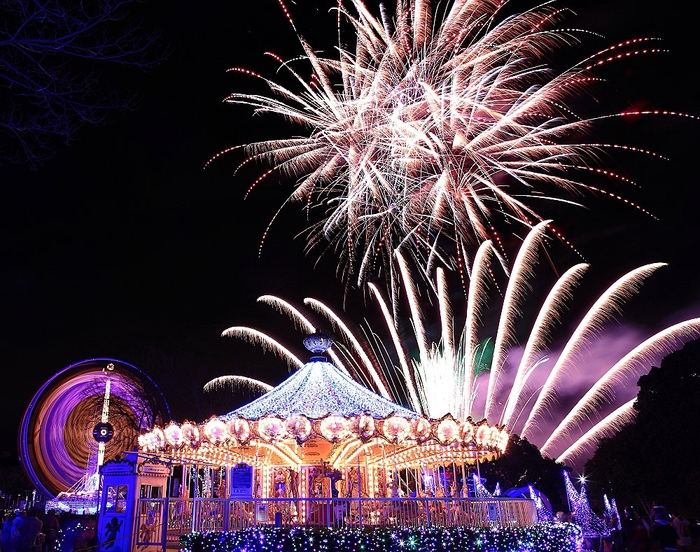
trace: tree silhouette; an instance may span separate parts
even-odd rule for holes
[[[605,484],[620,504],[631,504],[647,508],[652,500],[662,500],[668,508],[682,511],[687,518],[700,516],[700,465],[697,460],[700,453],[700,410],[697,405],[700,401],[700,340],[696,340],[664,358],[660,367],[652,367],[648,374],[641,377],[638,382],[640,389],[635,406],[637,413],[636,420],[614,436],[601,442],[594,456],[585,466],[588,474]]]
[[[0,0],[0,163],[25,165],[36,168],[54,155],[59,145],[71,143],[80,127],[101,123],[114,111],[133,107],[133,96],[107,87],[103,74],[106,64],[150,69],[162,60],[164,52],[157,53],[158,32],[145,32],[141,24],[131,20],[133,0],[96,0],[88,3],[69,0]]]
[[[487,489],[499,482],[503,491],[512,488],[526,487],[530,485],[536,488],[546,496],[555,510],[566,510],[566,498],[563,473],[564,466],[549,458],[543,457],[538,448],[527,440],[513,434],[510,438],[504,455],[493,461],[484,462],[481,466],[480,471],[481,476],[487,478]]]

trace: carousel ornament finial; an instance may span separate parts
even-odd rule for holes
[[[327,335],[319,330],[316,330],[313,334],[309,334],[304,338],[303,343],[307,350],[313,353],[315,355],[309,360],[314,361],[327,361],[326,357],[322,355],[333,345],[333,340]]]

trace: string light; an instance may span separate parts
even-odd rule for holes
[[[426,527],[404,528],[374,528],[370,530],[358,528],[320,528],[298,527],[290,528],[258,527],[240,531],[191,533],[180,538],[180,549],[184,552],[215,550],[219,552],[340,552],[354,551],[395,552],[502,552],[575,552],[583,548],[583,535],[579,527],[571,523],[545,522],[529,528],[444,528]]]

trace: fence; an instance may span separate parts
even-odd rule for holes
[[[463,526],[472,527],[520,527],[533,525],[538,521],[534,502],[527,499],[493,497],[486,499],[452,498],[421,498],[399,499],[394,498],[272,499],[233,500],[229,499],[206,499],[140,498],[137,523],[138,533],[137,545],[160,545],[164,542],[178,541],[181,535],[193,532],[238,530],[259,526],[380,527],[405,527],[424,526],[447,527]],[[164,525],[164,512],[168,512]]]

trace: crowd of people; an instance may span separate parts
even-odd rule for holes
[[[648,516],[638,512],[632,507],[626,508],[621,521],[614,516],[606,520],[609,531],[609,536],[604,543],[604,552],[689,552],[693,543],[693,529],[697,530],[697,524],[692,524],[679,513],[672,514],[662,505],[655,502]]]
[[[96,521],[94,516],[77,516],[65,514],[58,515],[54,510],[50,510],[46,513],[41,509],[31,508],[27,510],[17,510],[0,515],[0,519],[2,527],[2,536],[0,542],[0,552],[60,552],[82,548],[88,548],[96,538]]]
[[[26,511],[22,510],[15,510],[14,515],[3,516],[2,529],[2,535],[0,543],[0,548],[1,552],[44,552],[49,542],[48,538],[50,529],[48,525],[44,529],[45,521],[39,518],[41,511],[33,508]],[[57,530],[53,536],[54,540],[57,534]]]

